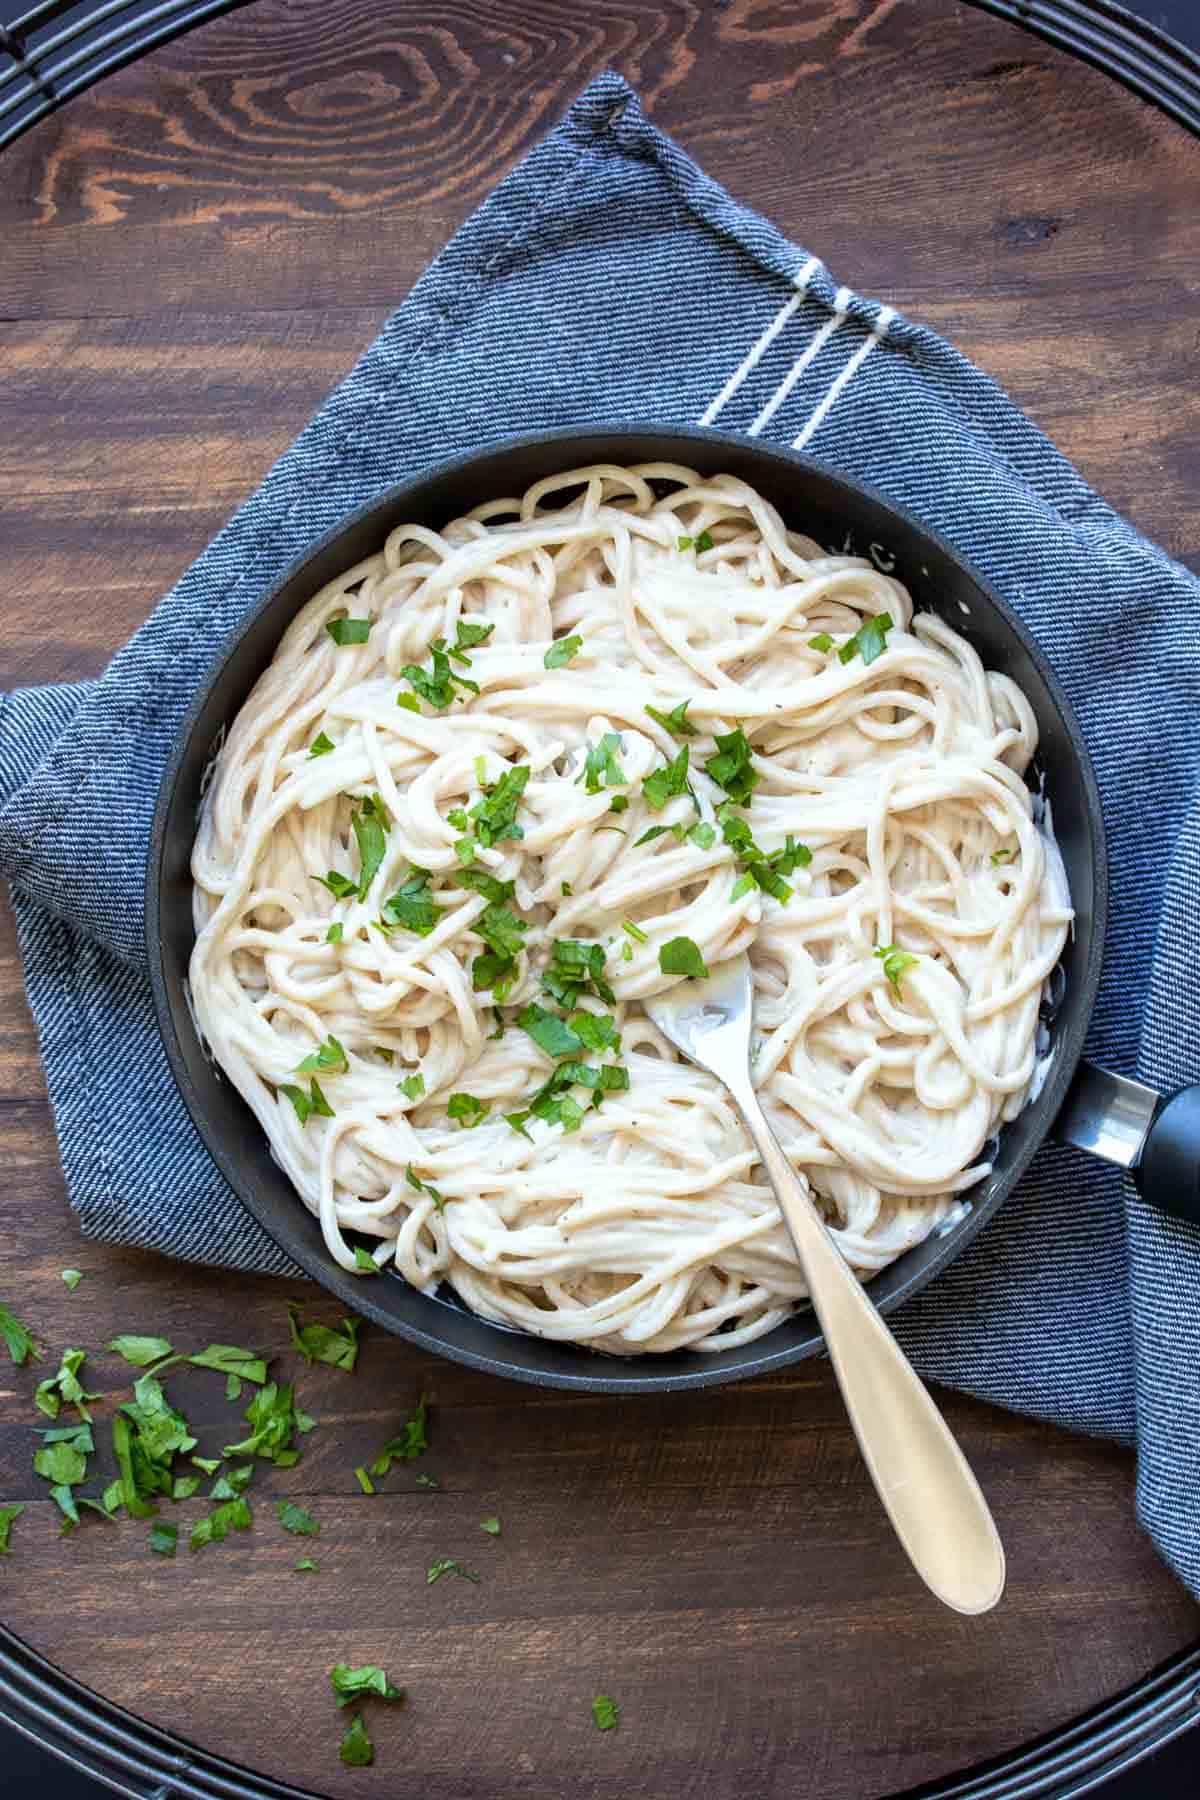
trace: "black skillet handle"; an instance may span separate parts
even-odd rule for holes
[[[1145,1198],[1160,1211],[1200,1224],[1200,1084],[1184,1088],[1168,1099],[1142,1084],[1082,1061],[1051,1133],[1055,1138],[1129,1170]]]

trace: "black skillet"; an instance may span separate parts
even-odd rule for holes
[[[368,1282],[345,1274],[326,1254],[319,1226],[275,1163],[253,1114],[205,1056],[192,1023],[185,986],[193,936],[189,865],[203,776],[220,734],[243,704],[296,612],[322,585],[379,548],[390,528],[411,520],[437,528],[488,499],[519,494],[540,477],[591,464],[681,463],[707,474],[726,472],[753,484],[794,527],[834,548],[875,549],[912,594],[916,609],[937,612],[969,639],[987,667],[1013,676],[1033,705],[1041,737],[1031,784],[1048,801],[1075,908],[1075,926],[1042,1014],[1048,1069],[1039,1093],[1001,1134],[992,1172],[970,1195],[961,1221],[908,1252],[871,1280],[871,1296],[885,1314],[913,1295],[963,1251],[1012,1190],[1044,1139],[1052,1134],[1139,1173],[1148,1197],[1169,1210],[1200,1218],[1200,1088],[1188,1089],[1165,1104],[1150,1089],[1079,1062],[1100,978],[1106,909],[1107,869],[1099,796],[1085,743],[1065,696],[1029,634],[1004,601],[939,538],[874,493],[791,451],[710,430],[615,426],[544,433],[454,460],[369,502],[301,559],[225,645],[197,697],[165,773],[153,828],[147,876],[147,940],[156,1008],[166,1051],[185,1102],[213,1158],[247,1209],[300,1267],[362,1315],[434,1352],[515,1379],[580,1390],[626,1392],[693,1387],[772,1372],[819,1350],[823,1338],[808,1309],[757,1342],[717,1354],[681,1352],[622,1361],[493,1325],[465,1310],[455,1299],[420,1295],[396,1275]]]

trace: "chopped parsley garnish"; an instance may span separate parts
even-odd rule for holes
[[[704,821],[698,821],[689,828],[687,834],[688,841],[703,851],[711,849],[716,839],[716,831],[712,824]]]
[[[693,547],[694,539],[691,535],[679,535],[677,538],[677,546],[680,551],[685,551]]]
[[[418,1192],[424,1193],[431,1198],[437,1211],[441,1212],[444,1208],[444,1199],[440,1191],[431,1185],[424,1182],[415,1172],[411,1164],[406,1169],[406,1178],[408,1185]]]
[[[397,697],[397,705],[402,708],[420,716],[420,705],[414,693],[401,693]]]
[[[73,1268],[65,1268],[60,1272],[62,1281],[69,1291],[73,1292],[84,1278],[83,1272]]]
[[[344,924],[340,921],[336,921],[329,926],[327,931],[325,941],[330,944],[336,944],[342,941],[344,933]]]
[[[569,1023],[572,1030],[585,1047],[595,1051],[611,1050],[619,1052],[621,1041],[612,1015],[594,1013],[580,1009],[571,1015]]]
[[[487,899],[489,903],[469,928],[489,946],[487,952],[476,957],[472,964],[472,981],[474,992],[492,989],[501,1000],[507,991],[505,983],[514,972],[528,926],[506,903],[513,893],[514,883],[501,881],[486,871],[472,869],[461,871],[456,878],[458,883],[471,889]]]
[[[295,1408],[292,1385],[270,1382],[255,1393],[244,1415],[251,1429],[246,1439],[223,1448],[224,1456],[262,1457],[281,1467],[292,1467],[299,1459],[299,1451],[293,1447],[293,1433],[309,1430],[314,1422]]]
[[[176,1554],[178,1534],[178,1527],[172,1523],[158,1519],[152,1524],[148,1541],[150,1550],[154,1553],[173,1558]]]
[[[677,739],[693,738],[699,735],[698,729],[687,719],[687,712],[691,702],[689,698],[678,703],[670,712],[663,712],[650,705],[646,705],[645,712]]]
[[[742,805],[748,804],[759,777],[752,767],[752,749],[742,730],[739,726],[733,733],[715,735],[716,754],[705,762],[705,771],[728,795],[735,804]]]
[[[364,644],[368,641],[370,631],[374,621],[369,619],[357,619],[344,616],[328,620],[325,628],[335,644],[341,647]]]
[[[394,1462],[415,1460],[428,1449],[428,1440],[426,1431],[427,1415],[427,1397],[422,1394],[413,1412],[405,1421],[400,1433],[386,1442],[371,1464],[372,1472],[379,1477],[386,1475]]]
[[[193,1456],[188,1459],[197,1467],[210,1476],[215,1474],[220,1465],[220,1459]]]
[[[4,1306],[0,1304],[0,1332],[12,1362],[16,1365],[23,1365],[31,1356],[37,1360],[42,1360],[44,1352],[37,1345],[28,1329]]]
[[[124,1334],[107,1341],[105,1348],[122,1356],[124,1360],[138,1367],[145,1367],[173,1353],[173,1346],[166,1338]]]
[[[1012,861],[1015,857],[1016,851],[1012,848],[1001,848],[991,854],[991,862],[993,866],[999,866]]]
[[[447,1103],[447,1116],[458,1122],[463,1129],[477,1126],[489,1114],[490,1106],[472,1094],[460,1091],[450,1094]]]
[[[548,671],[568,665],[583,647],[583,640],[581,636],[573,635],[556,640],[544,654],[544,666]]]
[[[572,897],[572,887],[570,883],[562,881],[560,885],[561,897]]]
[[[91,1420],[86,1402],[99,1398],[99,1395],[86,1392],[78,1378],[78,1373],[84,1362],[86,1353],[80,1349],[67,1349],[63,1354],[59,1369],[55,1375],[40,1382],[35,1390],[34,1401],[38,1409],[49,1418],[56,1418],[64,1402],[75,1406],[81,1420]]]
[[[10,1542],[10,1536],[12,1524],[24,1511],[24,1504],[19,1503],[0,1507],[0,1555],[7,1555],[11,1553]]]
[[[792,874],[796,868],[808,866],[812,861],[812,852],[788,834],[784,847],[769,854],[763,851],[754,839],[747,822],[725,805],[719,815],[724,841],[734,852],[744,871],[732,890],[731,899],[736,900],[755,886],[785,904],[793,892],[782,877]]]
[[[296,1066],[296,1072],[303,1074],[322,1074],[347,1073],[349,1065],[345,1049],[331,1033],[328,1038],[321,1042],[316,1052],[308,1056]]]
[[[293,1566],[294,1572],[317,1572],[318,1564],[311,1558],[307,1557],[299,1560]]]
[[[382,1668],[377,1665],[363,1665],[355,1668],[339,1662],[330,1671],[330,1679],[339,1707],[366,1696],[372,1696],[389,1701],[403,1700],[405,1692],[391,1684]]]
[[[289,1500],[284,1499],[276,1502],[276,1512],[281,1524],[286,1531],[294,1535],[313,1536],[319,1535],[321,1525],[303,1508]]]
[[[338,871],[330,870],[327,875],[312,877],[320,884],[327,888],[335,898],[344,899],[358,894],[358,884]]]
[[[592,1107],[600,1106],[606,1093],[629,1090],[630,1075],[624,1067],[616,1065],[595,1066],[572,1061],[565,1061],[560,1064],[524,1110],[504,1116],[513,1130],[528,1138],[529,1134],[525,1127],[530,1117],[536,1117],[551,1125],[558,1124],[568,1133],[579,1129],[585,1115],[585,1109],[568,1090],[579,1084],[592,1092]]]
[[[490,639],[495,629],[495,623],[483,623],[460,618],[456,623],[456,640],[454,645],[450,647],[449,656],[468,667],[471,659],[464,652],[484,644]]]
[[[417,1072],[402,1079],[398,1085],[406,1097],[411,1101],[418,1101],[425,1094],[425,1083],[423,1075]]]
[[[417,1485],[431,1489],[438,1489],[440,1486],[438,1479],[433,1475],[423,1472],[418,1472],[414,1479]]]
[[[559,1058],[575,1054],[583,1048],[583,1040],[563,1018],[531,1002],[519,1015],[516,1022],[548,1056]]]
[[[486,849],[508,839],[521,840],[524,832],[516,823],[516,814],[532,771],[526,764],[509,768],[496,784],[488,784],[480,780],[483,797],[470,811],[469,816],[479,843]]]
[[[319,1324],[301,1325],[298,1321],[298,1310],[294,1304],[289,1304],[288,1312],[290,1333],[294,1347],[307,1362],[328,1364],[352,1373],[355,1366],[358,1350],[358,1327],[361,1322],[356,1316],[344,1317],[338,1329]]]
[[[427,1574],[427,1584],[431,1585],[445,1575],[453,1574],[477,1584],[481,1577],[475,1572],[468,1569],[460,1562],[452,1558],[443,1557],[435,1560],[429,1567]]]
[[[695,942],[686,936],[678,936],[668,941],[659,948],[659,969],[665,974],[682,976],[695,979],[707,977],[709,971]]]
[[[627,779],[617,755],[621,748],[621,739],[616,732],[606,732],[587,752],[583,773],[578,779],[584,783],[587,794],[596,794],[606,787],[626,785]]]
[[[501,1523],[499,1517],[491,1516],[480,1521],[480,1529],[492,1536],[497,1537],[501,1534]]]
[[[189,1550],[194,1552],[210,1544],[223,1541],[232,1530],[241,1531],[249,1529],[252,1523],[252,1514],[248,1501],[241,1495],[216,1507],[213,1512],[197,1522],[190,1533]]]
[[[401,671],[402,676],[421,699],[438,711],[447,709],[454,701],[456,687],[476,695],[480,692],[478,684],[455,673],[452,669],[444,638],[434,638],[430,644],[431,668],[427,670],[416,664],[405,665]],[[456,645],[456,653],[460,662],[470,662]]]
[[[364,1248],[356,1245],[354,1249],[355,1263],[355,1273],[365,1275],[378,1275],[380,1271],[380,1266],[374,1257]]]
[[[619,1707],[608,1695],[598,1695],[593,1700],[592,1705],[593,1719],[599,1730],[606,1731],[617,1727],[619,1716]]]
[[[848,664],[856,654],[860,655],[865,666],[872,663],[887,649],[886,634],[894,626],[891,614],[883,613],[866,620],[859,629],[838,651],[839,660],[844,664]]]
[[[293,1084],[280,1084],[279,1091],[292,1103],[302,1127],[311,1116],[335,1117],[334,1110],[329,1104],[315,1077],[310,1081],[308,1094]]]
[[[646,777],[642,787],[642,796],[652,810],[660,810],[670,799],[689,792],[689,749],[686,743],[672,760]]]
[[[631,944],[627,943],[621,947],[621,961],[628,962],[633,960],[633,950]]]
[[[365,900],[386,853],[386,834],[390,828],[391,820],[386,808],[377,795],[368,795],[363,799],[360,807],[352,811],[351,822],[360,857],[360,878],[357,889],[358,899]]]
[[[308,754],[310,758],[316,758],[330,753],[337,747],[323,730],[311,743]]]
[[[90,1428],[84,1426],[48,1434],[43,1446],[34,1453],[33,1462],[34,1472],[50,1483],[69,1487],[79,1484],[86,1478],[88,1457],[94,1449],[94,1442]]]
[[[647,934],[631,920],[622,920],[622,930],[637,943],[644,944],[649,941]]]
[[[809,640],[809,647],[821,653],[826,653],[833,648],[833,637],[827,632],[821,632]]]
[[[190,1356],[186,1359],[191,1365],[212,1370],[260,1385],[265,1383],[267,1375],[267,1360],[253,1351],[236,1346],[213,1343],[201,1352]]]
[[[610,804],[609,811],[611,813],[619,815],[627,810],[629,806],[629,801],[627,796],[619,795],[614,797]]]
[[[432,896],[429,871],[413,865],[405,882],[382,904],[382,918],[387,928],[400,926],[422,936],[428,936],[434,929],[442,911],[435,903]]]
[[[351,1767],[366,1767],[372,1765],[374,1758],[374,1746],[366,1730],[361,1714],[355,1714],[342,1740],[340,1748],[340,1758],[344,1765]]]
[[[179,1502],[193,1497],[201,1485],[201,1476],[175,1476],[172,1482],[171,1497],[173,1501]]]
[[[552,946],[550,963],[541,976],[541,986],[558,1004],[569,1009],[575,1008],[582,997],[589,993],[610,1005],[615,1003],[615,995],[604,974],[606,953],[603,944],[570,939],[557,939]]]
[[[677,540],[678,547],[682,552],[694,547],[698,551],[712,550],[714,541],[709,530],[705,529],[695,536],[685,535],[679,536]]]
[[[209,1497],[214,1500],[223,1501],[235,1498],[249,1486],[253,1478],[254,1472],[254,1463],[246,1463],[231,1468],[216,1479],[210,1490]]]
[[[363,1493],[368,1496],[373,1496],[376,1491],[365,1467],[361,1465],[354,1469],[355,1477]]]
[[[918,960],[916,956],[898,949],[895,945],[877,946],[872,954],[882,961],[885,975],[898,997],[902,997],[901,981],[905,973],[917,964]]]

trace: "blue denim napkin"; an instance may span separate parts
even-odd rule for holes
[[[9,878],[71,1200],[86,1234],[208,1263],[291,1272],[212,1167],[178,1097],[155,1030],[145,964],[141,891],[149,825],[167,749],[216,647],[299,553],[372,494],[451,455],[519,431],[600,420],[702,421],[800,446],[915,511],[968,555],[1023,614],[1078,709],[1100,780],[1112,861],[1113,899],[1106,969],[1088,1052],[1107,1065],[1169,1090],[1200,1074],[1200,990],[1192,941],[1200,908],[1199,584],[1113,513],[991,380],[930,331],[837,284],[822,264],[731,198],[648,123],[628,86],[606,74],[464,225],[300,438],[97,682],[13,692],[0,705],[0,866]],[[1172,1567],[1200,1593],[1200,1230],[1156,1215],[1120,1175],[1050,1146],[1016,1195],[962,1259],[893,1322],[927,1376],[1066,1426],[1137,1444],[1139,1513]]]

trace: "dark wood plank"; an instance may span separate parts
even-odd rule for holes
[[[661,121],[721,179],[854,281],[942,328],[1002,380],[1106,494],[1175,553],[1200,564],[1200,401],[1194,387],[1200,146],[1100,75],[951,0],[736,0],[709,8],[647,0],[583,9],[564,0],[454,0],[450,6],[261,0],[84,96],[9,151],[0,203],[0,498],[8,578],[2,683],[74,678],[97,669],[279,453],[457,223],[601,66],[621,67]],[[84,1682],[207,1747],[322,1791],[533,1800],[880,1794],[998,1753],[1107,1696],[1197,1635],[1200,1616],[1135,1526],[1127,1456],[953,1396],[947,1409],[994,1500],[1013,1566],[1005,1607],[980,1623],[951,1618],[925,1596],[891,1543],[822,1368],[711,1395],[600,1401],[502,1385],[372,1334],[355,1375],[301,1370],[301,1393],[320,1422],[297,1469],[259,1479],[254,1532],[171,1564],[148,1554],[144,1526],[93,1521],[64,1541],[31,1466],[33,1372],[0,1370],[0,1496],[29,1503],[1,1572],[3,1619]],[[38,1325],[52,1354],[132,1330],[163,1331],[183,1346],[253,1339],[292,1374],[284,1286],[80,1241],[64,1193],[8,914],[0,918],[0,1107],[7,1163],[0,1294]],[[326,1669],[336,1659],[381,1661],[411,1692],[404,1710],[369,1715],[380,1758],[374,1772],[342,1771]],[[363,1498],[351,1473],[424,1389],[432,1396],[434,1493],[397,1471],[387,1492]],[[227,1441],[235,1418],[216,1379],[192,1370],[170,1382],[209,1446]],[[309,1545],[281,1533],[272,1501],[287,1492],[320,1515],[317,1576],[291,1572]],[[91,1365],[106,1424],[127,1371],[103,1353]],[[483,1578],[425,1585],[428,1561],[458,1554]],[[597,1735],[589,1704],[598,1691],[621,1701],[621,1729]],[[64,1263],[87,1271],[73,1296],[58,1279]],[[496,1543],[478,1529],[491,1512],[505,1525]],[[313,1316],[338,1315],[308,1292]]]

